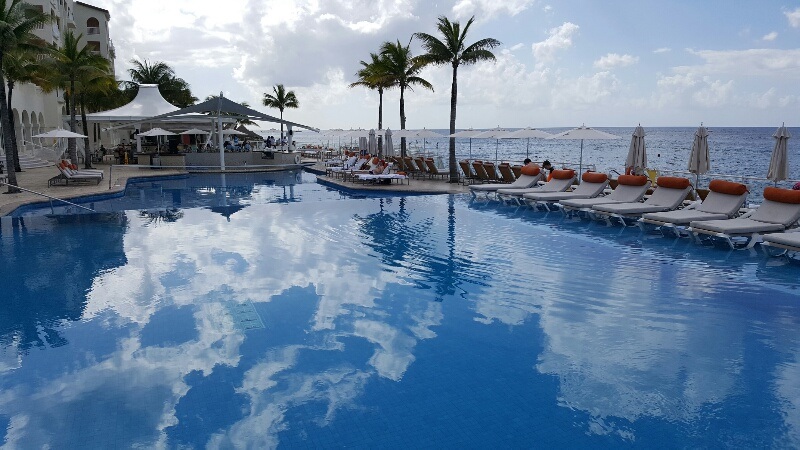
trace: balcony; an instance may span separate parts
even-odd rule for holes
[[[99,35],[100,33],[100,28],[98,27],[87,27],[87,35]]]

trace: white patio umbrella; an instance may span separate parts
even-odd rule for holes
[[[206,134],[210,133],[207,131],[195,128],[194,128],[178,133],[181,135],[194,135]]]
[[[368,150],[371,155],[375,155],[377,152],[377,143],[375,130],[370,130],[368,137]]]
[[[164,136],[177,135],[177,133],[171,132],[167,130],[163,129],[159,127],[156,127],[142,133],[139,133],[139,136],[151,136],[156,137],[158,147],[156,151],[159,151],[161,143],[158,137],[160,136]]]
[[[776,140],[774,148],[771,157],[767,178],[773,181],[776,186],[778,181],[786,180],[788,177],[788,140],[791,136],[784,124],[772,135]]]
[[[708,130],[701,124],[695,133],[688,165],[688,170],[696,175],[695,186],[696,186],[700,175],[710,171],[710,165],[708,141]]]
[[[526,158],[530,157],[529,156],[529,147],[531,138],[537,138],[541,139],[546,138],[552,136],[551,134],[534,128],[523,128],[506,134],[503,138],[510,139],[518,139],[525,138],[527,139],[526,148]]]
[[[638,125],[635,129],[632,135],[630,147],[625,163],[626,173],[629,167],[635,175],[643,174],[647,164],[647,160],[645,142],[645,131],[641,125]]]
[[[579,162],[579,177],[582,172],[582,164],[583,144],[584,140],[598,140],[621,139],[619,136],[604,132],[582,125],[582,126],[549,137],[546,139],[555,139],[564,140],[568,139],[573,140],[580,140],[581,142]]]
[[[33,138],[85,138],[89,136],[69,131],[64,129],[59,128],[50,131],[31,136]]]
[[[510,130],[505,129],[497,127],[493,129],[484,131],[477,134],[473,138],[496,138],[496,153],[495,164],[499,163],[498,162],[499,148],[499,140],[506,137],[510,132]]]
[[[426,146],[426,138],[440,138],[445,136],[443,135],[427,129],[422,129],[415,132],[413,136],[419,138],[423,138],[423,153],[425,152]]]
[[[472,140],[476,135],[482,132],[471,129],[467,129],[469,130],[464,130],[450,134],[448,137],[457,138],[469,138],[469,157],[468,159],[472,160],[471,153],[471,144]]]

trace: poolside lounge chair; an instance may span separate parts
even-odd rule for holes
[[[422,176],[429,175],[428,170],[423,157],[416,157],[418,158],[414,158],[414,162],[418,171]]]
[[[511,170],[515,178],[519,178],[520,174],[521,176],[522,165],[513,165],[512,167],[511,165]]]
[[[479,192],[487,196],[491,193],[495,193],[499,189],[526,189],[536,185],[542,178],[543,174],[538,166],[531,165],[525,167],[519,178],[510,184],[502,183],[471,185],[469,187],[470,191],[475,198]]]
[[[462,160],[458,163],[462,171],[463,175],[462,180],[463,184],[468,184],[472,181],[477,181],[477,177],[470,164],[468,160]]]
[[[482,161],[478,160],[472,161],[472,166],[476,174],[477,180],[483,183],[489,181],[489,176],[484,166]]]
[[[486,179],[490,182],[494,182],[498,181],[497,171],[494,163],[490,162],[483,162],[483,166],[488,178]]]
[[[512,183],[515,181],[515,177],[511,169],[510,164],[506,163],[502,163],[498,165],[498,169],[500,173],[502,181],[505,183]]]
[[[513,200],[522,206],[521,198],[524,194],[536,192],[546,193],[549,192],[563,192],[571,187],[576,178],[574,170],[568,169],[563,170],[556,170],[552,171],[552,179],[538,187],[524,188],[508,188],[498,189],[496,192],[497,197],[504,201]]]
[[[786,232],[763,234],[761,245],[782,250],[779,254],[783,254],[787,252],[793,252],[800,253],[800,232],[794,231],[790,232]]]
[[[593,206],[602,204],[636,202],[640,201],[647,191],[650,186],[649,180],[646,176],[624,175],[620,175],[617,180],[617,186],[609,196],[581,199],[572,199],[562,200],[558,202],[561,209],[565,214],[571,214],[577,212],[583,213],[590,211]]]
[[[585,172],[582,176],[582,182],[575,190],[568,192],[533,192],[522,195],[524,201],[533,207],[542,206],[548,210],[557,202],[569,199],[583,199],[596,197],[603,193],[604,189],[608,186],[609,180],[606,174],[595,172]]]
[[[431,178],[436,177],[434,176],[448,177],[450,176],[449,171],[445,171],[437,167],[433,159],[431,158],[426,158],[425,163],[427,168],[427,172]]]
[[[99,173],[95,172],[87,173],[86,172],[80,173],[61,163],[60,162],[57,166],[60,172],[60,174],[48,180],[48,185],[51,186],[87,183],[94,182],[98,184],[103,180],[103,172]]]
[[[770,187],[765,187],[764,192],[764,201],[758,208],[737,218],[720,220],[691,221],[689,229],[698,241],[703,242],[710,240],[720,240],[726,243],[732,248],[751,248],[757,243],[761,241],[761,234],[765,233],[782,231],[795,226],[800,218],[800,191]]]
[[[692,188],[691,183],[687,178],[662,176],[657,178],[657,186],[652,195],[643,202],[634,202],[603,204],[599,204],[592,207],[591,215],[595,218],[603,219],[609,222],[613,219],[617,219],[622,225],[628,225],[628,220],[638,219],[643,213],[672,211],[679,207],[687,197]]]
[[[58,164],[59,168],[70,169],[73,175],[78,174],[82,175],[95,174],[100,174],[101,176],[104,174],[104,170],[98,169],[79,169],[77,165],[70,163],[69,160],[61,160]]]
[[[652,228],[657,228],[664,234],[671,234],[677,236],[685,234],[685,228],[693,221],[725,219],[734,217],[743,205],[747,196],[747,185],[723,180],[712,180],[709,185],[708,196],[701,202],[696,202],[683,209],[673,211],[642,214],[639,224],[643,229]]]

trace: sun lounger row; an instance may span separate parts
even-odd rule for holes
[[[48,180],[48,186],[91,183],[92,182],[99,184],[102,180],[104,176],[104,171],[97,169],[90,169],[78,170],[77,166],[68,162],[63,160],[56,164],[60,174]]]

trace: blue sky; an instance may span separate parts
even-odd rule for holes
[[[400,39],[405,44],[415,31],[435,32],[436,16],[443,15],[455,20],[477,16],[470,35],[471,41],[490,36],[504,43],[496,51],[497,61],[461,68],[459,78],[458,128],[518,127],[621,126],[695,126],[701,122],[711,126],[776,126],[783,122],[794,127],[800,100],[800,3],[771,1],[612,1],[452,0],[448,1],[396,0],[229,0],[221,5],[216,1],[92,0],[111,12],[111,33],[117,49],[117,75],[125,80],[130,58],[166,61],[189,83],[198,98],[223,91],[226,96],[270,112],[260,104],[263,94],[280,82],[297,93],[302,108],[287,112],[285,118],[321,128],[377,127],[377,94],[361,88],[349,89],[360,59],[366,59],[383,41]],[[407,128],[447,128],[449,117],[449,67],[425,69],[422,76],[433,83],[435,92],[418,89],[406,94]],[[398,93],[389,91],[384,98],[384,127],[399,128]]]

